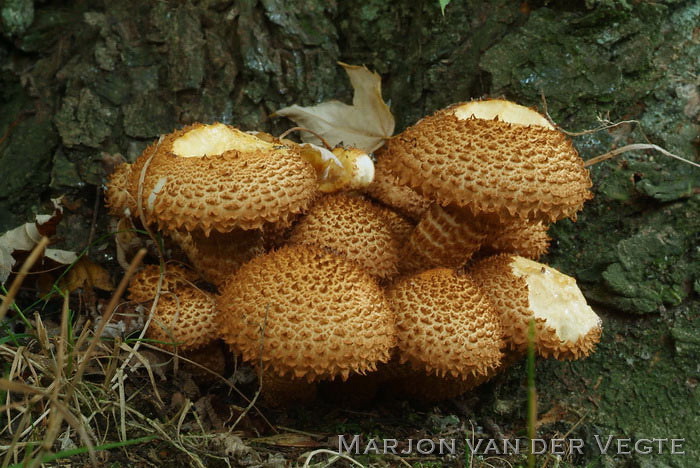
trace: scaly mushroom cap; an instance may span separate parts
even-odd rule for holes
[[[411,233],[407,246],[408,255],[403,256],[399,269],[402,274],[423,270],[432,267],[442,267],[457,268],[463,265],[472,253],[478,250],[480,246],[487,236],[483,231],[483,226],[478,223],[469,212],[451,206],[445,207],[433,204]]]
[[[206,236],[200,231],[186,232],[170,232],[169,236],[175,241],[187,256],[193,268],[207,281],[218,286],[222,285],[239,267],[251,259],[265,252],[263,237],[261,230],[250,230],[246,231],[237,229],[226,233],[213,232]]]
[[[415,226],[411,221],[398,213],[388,208],[383,208],[382,206],[381,211],[382,215],[387,221],[394,238],[398,243],[401,247],[408,239]]]
[[[147,265],[131,278],[129,285],[129,300],[137,302],[145,302],[153,300],[157,291],[157,286],[160,275],[160,269],[158,265]],[[161,285],[161,294],[166,293],[171,293],[182,287],[191,286],[193,282],[198,279],[195,273],[180,266],[168,264],[163,273],[163,281]]]
[[[105,194],[106,204],[110,215],[121,217],[126,215],[128,216],[136,212],[135,199],[129,192],[128,187],[132,166],[126,162],[118,165],[109,177]]]
[[[419,220],[432,203],[429,199],[421,195],[411,188],[405,185],[400,184],[398,178],[389,169],[389,159],[383,157],[384,146],[377,153],[377,162],[375,165],[375,173],[373,182],[364,191],[373,198],[399,212],[405,216],[415,221]]]
[[[488,246],[485,250],[495,253],[510,253],[536,260],[548,252],[551,239],[548,235],[548,225],[541,223],[534,223],[522,222],[507,225],[499,232],[489,237],[484,243]]]
[[[567,137],[555,129],[538,113],[522,106],[502,100],[488,100],[459,104],[440,111],[424,119],[388,141],[383,156],[400,181],[414,188],[419,192],[445,206],[450,204],[470,209],[475,215],[492,214],[504,222],[514,218],[535,221],[554,221],[566,217],[572,217],[592,195],[589,190],[592,184],[583,162]]]
[[[205,125],[195,124],[165,136],[146,149],[132,167],[128,190],[138,200],[140,181],[142,186],[140,207],[147,223],[156,223],[164,230],[200,230],[207,234],[211,231],[227,232],[236,228],[256,229],[267,223],[284,222],[290,217],[305,210],[317,193],[316,176],[312,166],[301,158],[297,149],[268,142],[224,124]]]
[[[396,316],[397,335],[400,363],[408,362],[416,369],[441,377],[448,376],[464,380],[479,375],[485,375],[499,365],[502,354],[500,349],[503,344],[501,325],[489,301],[477,285],[467,275],[458,275],[451,269],[433,269],[398,281],[387,289],[387,296]]]
[[[364,373],[375,369],[377,363],[387,361],[395,341],[394,320],[382,291],[369,274],[352,262],[314,247],[299,245],[284,247],[274,252],[255,258],[241,267],[227,283],[218,302],[220,312],[218,318],[221,337],[243,356],[244,360],[256,363],[262,360],[266,372],[312,381],[340,376],[345,379],[353,372]]]
[[[303,244],[326,248],[357,263],[371,274],[380,278],[387,278],[396,274],[399,257],[399,243],[394,237],[394,232],[383,209],[362,198],[339,194],[320,198],[309,211],[295,226],[289,239],[290,245]]]
[[[522,257],[502,254],[479,261],[468,270],[487,293],[501,317],[505,328],[506,341],[514,351],[523,351],[527,348],[530,319],[534,318],[536,323],[535,343],[538,353],[545,357],[553,356],[558,359],[577,359],[589,355],[600,338],[602,332],[600,319],[587,304],[574,278],[563,274],[548,266]]]
[[[218,332],[214,319],[216,314],[214,299],[208,294],[189,283],[187,270],[169,265],[165,272],[160,294],[146,337],[155,341],[154,345],[170,350],[174,344],[183,351],[196,349],[208,344],[217,338]],[[156,288],[159,274],[158,267],[150,266],[145,268],[132,277],[130,284],[130,295],[133,300],[140,302],[154,300],[156,293]]]

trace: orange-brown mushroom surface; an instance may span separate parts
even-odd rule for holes
[[[171,349],[175,346],[184,351],[197,349],[209,344],[218,337],[218,330],[214,319],[216,314],[214,298],[191,283],[191,274],[180,267],[168,265],[164,272],[157,304],[149,327],[145,335],[157,345],[165,349]],[[156,297],[158,278],[160,274],[158,267],[149,266],[134,275],[130,282],[130,299],[140,302],[151,301]]]
[[[527,349],[530,319],[534,319],[536,328],[535,343],[538,353],[546,358],[552,356],[558,359],[576,359],[587,356],[592,352],[602,333],[601,320],[588,305],[574,279],[546,265],[522,257],[505,254],[501,254],[481,260],[470,268],[469,272],[487,294],[493,303],[504,324],[506,341],[511,349],[521,352]]]
[[[455,267],[469,259],[486,241],[514,224],[542,225],[566,217],[575,217],[576,213],[591,196],[591,181],[583,162],[567,137],[555,129],[543,116],[528,108],[503,100],[484,100],[455,105],[423,119],[389,141],[382,156],[401,183],[413,188],[427,198],[436,202],[421,219],[409,242],[411,254],[406,256],[411,262],[399,268],[406,272],[440,266]],[[439,233],[438,238],[430,234]]]
[[[284,222],[307,208],[317,193],[316,175],[312,166],[301,158],[296,148],[270,142],[223,124],[204,125],[194,124],[165,136],[147,148],[132,166],[127,189],[134,198],[139,212],[148,224],[156,224],[164,230],[200,230],[206,234],[212,231],[227,232],[236,228],[247,229],[261,228],[265,223]]]
[[[288,246],[256,258],[242,266],[227,283],[218,301],[218,324],[222,338],[247,361],[255,363],[262,362],[265,371],[310,381],[340,377],[345,379],[353,372],[360,373],[375,370],[377,363],[388,361],[395,339],[395,329],[393,317],[382,291],[370,275],[354,263],[316,247],[298,245]]]
[[[431,204],[431,200],[419,194],[414,190],[406,185],[401,184],[398,179],[391,171],[388,164],[389,158],[383,158],[384,147],[377,152],[377,162],[375,165],[375,170],[374,179],[365,190],[368,195],[417,222],[424,214]]]
[[[326,248],[359,264],[372,275],[381,278],[390,277],[397,273],[400,246],[393,227],[385,210],[362,198],[340,194],[325,196],[317,201],[308,212],[295,226],[289,239],[290,244],[314,245]]]
[[[188,258],[190,263],[203,279],[215,285],[220,286],[243,264],[253,258],[265,252],[263,234],[261,230],[244,230],[236,229],[226,233],[213,232],[206,236],[200,231],[186,232],[170,232],[169,235],[182,250]]]
[[[387,142],[383,157],[388,159],[391,171],[403,182],[444,206],[453,205],[469,209],[475,215],[487,213],[507,221],[513,218],[551,222],[574,215],[591,196],[589,189],[592,185],[588,172],[569,139],[562,132],[555,130],[543,116],[523,106],[501,100],[488,100],[457,104],[425,118]]]
[[[461,275],[450,269],[433,269],[419,274],[401,279],[388,288],[387,296],[396,315],[397,343],[400,362],[409,362],[413,368],[423,371],[430,375],[445,376],[464,380],[487,374],[498,366],[501,360],[503,341],[501,324],[491,304],[477,284],[466,275]]]

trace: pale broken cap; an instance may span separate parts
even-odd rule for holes
[[[469,271],[491,299],[502,318],[506,333],[506,338],[511,348],[523,352],[527,347],[530,320],[534,319],[536,324],[535,337],[535,345],[540,355],[560,359],[577,359],[589,355],[602,334],[601,320],[587,303],[574,278],[566,275],[544,264],[518,256],[503,254],[487,258],[475,264]]]
[[[530,125],[539,126],[554,130],[555,128],[547,118],[535,111],[525,106],[520,105],[513,102],[501,99],[489,99],[491,100],[473,101],[462,104],[452,108],[450,110],[459,120],[463,120],[471,118],[486,120],[498,120],[512,124],[530,126]]]
[[[190,130],[175,140],[172,145],[172,152],[176,155],[182,157],[199,157],[220,154],[233,150],[245,152],[260,151],[274,151],[274,144],[258,138],[252,134],[247,133],[221,123],[203,125]]]

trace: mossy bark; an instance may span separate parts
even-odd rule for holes
[[[700,111],[700,49],[697,26],[700,22],[700,5],[694,1],[637,2],[622,0],[571,2],[453,0],[442,15],[437,1],[369,0],[360,2],[256,0],[34,2],[30,0],[4,0],[0,2],[1,37],[0,42],[0,231],[13,227],[42,209],[49,197],[66,192],[81,198],[104,182],[104,156],[118,153],[132,161],[154,137],[188,123],[221,121],[245,128],[278,132],[290,123],[267,118],[275,109],[295,103],[306,105],[334,98],[349,99],[352,91],[336,61],[367,65],[384,76],[384,97],[390,101],[400,129],[430,112],[451,103],[484,95],[503,96],[540,108],[543,95],[551,115],[564,129],[577,130],[599,126],[600,119],[637,121],[607,130],[573,138],[584,159],[631,142],[654,142],[688,159],[696,158]],[[541,362],[537,368],[542,411],[558,404],[587,415],[574,433],[588,437],[601,432],[633,437],[686,438],[686,455],[617,455],[614,463],[644,466],[697,466],[700,462],[700,389],[700,340],[700,170],[657,154],[636,152],[592,168],[596,196],[575,222],[564,221],[551,228],[555,243],[548,261],[577,278],[604,318],[605,333],[598,353],[578,363]],[[518,367],[494,387],[494,405],[484,411],[506,407],[520,391]],[[585,458],[609,466],[612,458],[589,452]],[[502,416],[514,420],[523,415],[516,412]]]

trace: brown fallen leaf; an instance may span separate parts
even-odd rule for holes
[[[282,433],[271,436],[252,439],[251,442],[260,443],[267,445],[270,445],[284,447],[320,447],[322,444],[307,435],[295,433]]]
[[[26,223],[6,232],[0,236],[0,284],[4,284],[11,272],[16,262],[12,255],[16,251],[31,251],[44,235],[52,235],[55,231],[55,226],[62,215],[63,210],[60,199],[53,199],[54,207],[54,213],[50,215],[37,215],[35,222]],[[70,264],[77,260],[77,256],[75,252],[57,249],[46,249],[44,253],[45,257],[60,264]]]
[[[108,272],[102,267],[86,257],[82,257],[68,272],[59,285],[60,289],[72,292],[80,288],[96,288],[105,291],[113,291],[114,287]]]
[[[349,105],[336,100],[328,101],[315,106],[305,107],[294,105],[276,111],[272,116],[281,116],[289,118],[299,125],[317,133],[334,146],[340,145],[356,147],[366,152],[371,152],[377,149],[393,134],[395,123],[393,115],[381,96],[381,77],[376,73],[370,72],[366,67],[351,65],[339,62],[350,78],[354,91],[353,104]],[[305,132],[301,135],[303,141],[320,145],[321,141],[311,134]]]

